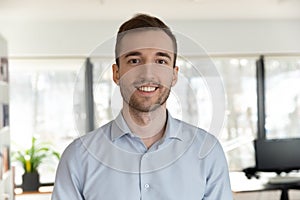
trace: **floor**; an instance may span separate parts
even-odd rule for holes
[[[234,194],[234,200],[280,200],[280,191],[274,191],[270,192],[262,192],[244,193],[240,193]],[[32,194],[28,194],[24,195],[20,195],[16,196],[15,200],[50,200],[51,198],[51,194],[38,194],[40,195]],[[294,190],[290,190],[289,193],[290,200],[300,200],[300,191]]]
[[[236,193],[234,195],[234,200],[280,200],[281,191],[269,191],[267,192],[262,192]],[[289,200],[300,200],[300,190],[290,190],[289,193]]]

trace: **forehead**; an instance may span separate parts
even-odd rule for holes
[[[119,55],[116,55],[119,57],[130,52],[139,50],[144,49],[157,49],[161,51],[165,51],[169,52],[174,53],[174,48],[173,43],[171,39],[164,31],[160,30],[137,30],[139,31],[134,31],[126,32],[120,42],[120,48]]]

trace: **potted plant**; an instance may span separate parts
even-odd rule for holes
[[[43,163],[45,159],[54,158],[59,160],[60,156],[60,154],[52,149],[50,145],[45,143],[39,143],[35,137],[33,137],[31,147],[27,149],[17,151],[14,155],[14,159],[20,162],[24,170],[24,174],[22,176],[22,187],[23,191],[37,191],[40,185],[39,178],[38,167]]]

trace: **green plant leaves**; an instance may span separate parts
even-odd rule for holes
[[[52,158],[59,160],[60,159],[60,155],[58,152],[54,151],[50,144],[44,143],[38,143],[37,139],[34,136],[32,139],[32,144],[30,148],[29,149],[21,150],[17,151],[14,155],[14,159],[18,161],[22,164],[25,173],[36,172],[40,164],[42,164],[45,159]]]

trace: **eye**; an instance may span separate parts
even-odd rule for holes
[[[131,58],[133,59],[129,59],[128,62],[130,64],[139,64],[140,62],[140,60],[135,58]]]
[[[168,61],[164,59],[158,59],[156,62],[156,63],[164,65],[168,64]]]

